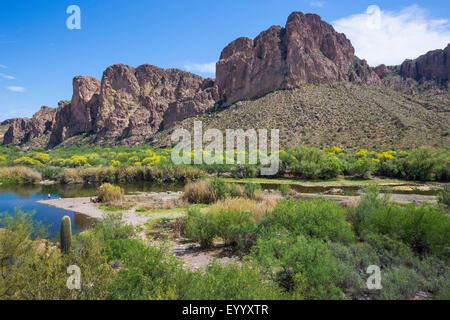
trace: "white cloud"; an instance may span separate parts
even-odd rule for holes
[[[0,63],[0,68],[7,68],[5,65],[1,64]]]
[[[24,92],[25,90],[25,88],[24,87],[16,86],[9,86],[6,88],[10,91],[17,92]]]
[[[206,73],[215,74],[216,68],[216,64],[215,62],[211,62],[209,63],[191,63],[184,65],[184,67],[187,71],[192,72]]]
[[[375,66],[383,63],[387,65],[395,65],[400,64],[406,59],[414,59],[432,50],[445,48],[450,41],[450,26],[448,20],[430,18],[426,10],[416,5],[405,8],[397,12],[381,10],[378,6],[373,5],[368,7],[365,13],[357,14],[353,15],[334,21],[333,25],[337,31],[345,34],[351,41],[356,51],[356,55],[361,58],[366,59],[370,65]]]
[[[312,1],[311,3],[310,1],[310,6],[317,7],[322,7],[326,4],[325,3],[324,1]]]
[[[17,79],[13,76],[9,75],[1,73],[0,72],[0,77],[11,80]]]

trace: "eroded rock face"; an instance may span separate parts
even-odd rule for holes
[[[101,86],[99,110],[95,127],[96,141],[107,142],[115,142],[130,144],[136,144],[147,140],[162,127],[166,128],[171,126],[176,121],[205,112],[212,108],[218,96],[214,81],[190,73],[175,69],[163,69],[150,65],[143,65],[137,68],[119,64],[109,67],[104,73]]]
[[[388,69],[386,65],[382,64],[373,69],[376,74],[377,74],[380,79],[382,79],[386,77],[388,73]]]
[[[54,120],[56,110],[47,106],[43,106],[37,113],[35,113],[31,119],[25,118],[13,119],[8,130],[5,132],[3,144],[14,144],[18,145],[26,143],[30,141],[31,139],[40,137],[42,135],[47,133],[51,130]]]
[[[59,144],[65,140],[77,134],[90,132],[97,118],[98,106],[98,98],[100,90],[100,81],[91,77],[84,77],[78,76],[73,79],[73,95],[71,101],[63,101],[59,102],[55,117],[55,121],[49,141],[49,147],[53,147]]]
[[[274,26],[263,32],[253,40],[246,38],[240,38],[230,43],[222,52],[216,67],[216,82],[218,86],[220,99],[226,105],[247,98],[254,98],[278,89],[288,89],[296,87],[304,83],[330,83],[349,80],[367,83],[380,83],[380,79],[364,60],[355,60],[354,49],[349,40],[342,34],[336,32],[331,25],[321,20],[319,16],[312,14],[304,14],[300,12],[294,12],[289,16],[285,28]]]
[[[435,50],[427,53],[414,60],[405,60],[400,68],[400,74],[405,78],[411,78],[420,81],[434,80],[441,83],[445,83],[449,81],[450,77],[450,44],[443,50]]]

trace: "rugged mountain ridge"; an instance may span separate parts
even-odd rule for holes
[[[366,61],[357,59],[354,54],[355,51],[351,43],[344,35],[335,31],[332,26],[325,22],[317,15],[294,12],[289,16],[285,28],[274,26],[258,35],[254,40],[247,38],[239,38],[228,45],[222,52],[216,68],[217,83],[221,100],[226,105],[248,98],[254,98],[279,89],[291,89],[305,83],[323,84],[344,81],[371,83],[381,83],[379,77],[368,65]]]
[[[56,109],[44,107],[30,119],[13,119],[3,122],[1,126],[8,127],[2,143],[20,145],[33,143],[52,148],[77,135],[89,135],[88,142],[100,144],[124,144],[133,145],[147,142],[158,133],[169,129],[182,120],[213,110],[217,107],[228,107],[239,101],[258,98],[277,90],[293,90],[308,84],[321,85],[340,83],[352,83],[367,86],[383,86],[394,89],[404,94],[415,95],[421,90],[437,89],[442,97],[444,105],[448,103],[448,86],[450,70],[450,44],[443,50],[432,51],[414,60],[407,60],[400,66],[387,67],[382,65],[372,69],[365,61],[355,56],[352,44],[344,35],[337,32],[317,15],[294,12],[288,18],[285,27],[273,26],[253,39],[243,37],[237,39],[224,48],[216,65],[216,79],[207,79],[178,69],[163,69],[147,64],[135,68],[121,64],[110,66],[104,71],[101,81],[94,78],[78,76],[73,79],[73,95],[71,101],[60,101]],[[428,85],[427,80],[436,84]],[[369,99],[375,95],[368,94]]]

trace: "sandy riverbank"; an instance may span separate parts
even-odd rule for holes
[[[89,197],[84,198],[73,198],[57,199],[36,201],[39,203],[55,207],[61,209],[78,213],[83,214],[92,218],[101,219],[106,212],[97,207],[99,206],[91,202]],[[151,217],[143,215],[130,212],[123,213],[123,218],[126,223],[134,225],[138,225],[142,224],[151,219]]]

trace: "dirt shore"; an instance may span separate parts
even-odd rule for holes
[[[106,212],[98,208],[95,204],[91,202],[89,197],[85,198],[73,198],[57,199],[36,201],[39,203],[55,207],[64,210],[76,212],[97,219],[101,219]],[[135,225],[139,225],[146,222],[149,217],[142,215],[128,213],[124,213],[123,217],[125,221],[129,224]]]

